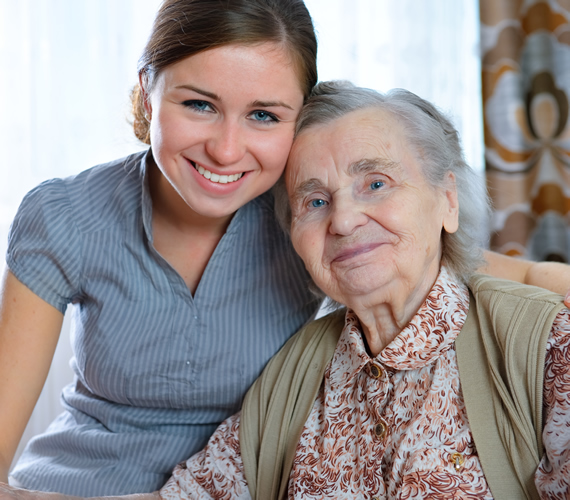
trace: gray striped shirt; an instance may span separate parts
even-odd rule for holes
[[[74,382],[63,390],[62,401],[66,411],[41,435],[31,441],[11,475],[28,488],[86,496],[155,491],[167,480],[174,465],[201,449],[219,422],[238,410],[245,392],[274,353],[318,309],[318,302],[307,290],[308,274],[275,220],[271,193],[263,194],[237,211],[207,266],[193,297],[180,276],[152,247],[152,207],[145,175],[145,153],[140,153],[96,167],[69,178],[49,180],[31,191],[24,199],[10,231],[7,264],[15,276],[40,297],[63,312],[73,303],[72,331]]]

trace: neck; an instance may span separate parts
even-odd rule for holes
[[[358,317],[372,356],[376,357],[386,346],[392,342],[409,323],[425,301],[437,278],[438,272],[431,277],[426,276],[415,288],[406,288],[405,283],[394,282],[365,296],[353,297],[350,303],[346,304]]]

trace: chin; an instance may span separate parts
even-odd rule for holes
[[[342,290],[349,290],[353,293],[369,293],[383,286],[392,282],[396,279],[396,276],[386,268],[379,270],[370,269],[369,267],[364,267],[352,271],[343,276],[339,276],[337,280],[339,288]]]
[[[187,202],[188,206],[198,215],[205,218],[216,219],[222,219],[233,215],[239,207],[235,207],[231,200],[216,200],[212,202],[211,200],[200,201],[194,200],[194,203]]]

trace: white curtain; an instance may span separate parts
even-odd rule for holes
[[[45,179],[73,174],[96,164],[126,155],[141,147],[129,130],[129,92],[136,81],[136,66],[160,0],[0,0],[0,59],[2,66],[0,81],[0,251],[5,256],[8,228],[21,199],[27,191]],[[62,409],[58,399],[61,388],[73,379],[69,361],[71,354],[67,318],[46,384],[18,449],[18,454],[31,436],[44,430]],[[0,270],[6,265],[1,258]]]
[[[136,64],[160,0],[0,0],[0,60],[2,64],[0,83],[0,150],[3,158],[0,164],[0,253],[5,254],[7,232],[20,200],[29,189],[47,178],[72,174],[96,164],[125,155],[141,147],[133,137],[128,124],[128,93],[136,79]],[[483,161],[477,0],[305,0],[315,20],[319,41],[319,79],[349,79],[359,85],[384,91],[394,87],[405,87],[432,101],[451,115],[462,136],[467,159],[477,170],[482,170]],[[46,385],[22,441],[43,430],[60,410],[59,391],[72,377],[68,362],[71,355],[68,334],[64,329]]]
[[[479,5],[477,0],[304,0],[315,20],[319,43],[319,76],[320,80],[347,79],[358,85],[384,91],[397,87],[405,88],[434,103],[451,117],[460,133],[468,162],[479,171],[483,171],[483,134],[482,130],[479,34]]]

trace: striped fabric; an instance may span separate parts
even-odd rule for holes
[[[23,201],[10,232],[7,264],[17,278],[39,296],[63,312],[73,303],[72,343],[75,355],[71,362],[76,375],[74,383],[63,390],[62,402],[66,410],[51,426],[46,433],[31,441],[11,475],[28,488],[86,496],[94,496],[152,491],[161,487],[176,464],[201,449],[220,422],[239,409],[244,393],[269,359],[297,329],[314,314],[319,304],[307,290],[308,274],[274,219],[272,196],[268,192],[238,210],[212,257],[193,297],[177,272],[153,249],[151,228],[152,210],[144,168],[150,155],[143,152],[91,169],[70,178],[47,181],[29,193]]]

